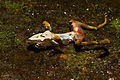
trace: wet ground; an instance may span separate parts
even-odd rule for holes
[[[77,1],[71,0],[72,1],[66,0],[67,1],[61,0],[54,1],[50,0],[38,0],[34,1],[30,0],[23,1],[25,0],[0,0],[0,80],[120,80],[120,17],[119,19],[120,13],[120,1],[116,0],[76,0]],[[88,24],[96,26],[104,21],[104,13],[107,12],[108,14],[108,24],[104,27],[96,31],[85,31],[86,36],[86,40],[90,41],[93,40],[101,40],[105,38],[106,38],[110,39],[111,43],[109,44],[104,45],[100,45],[84,46],[84,50],[76,52],[74,47],[72,43],[64,48],[63,47],[64,53],[56,52],[52,49],[48,50],[42,50],[38,52],[31,51],[26,48],[28,47],[27,40],[28,38],[37,33],[45,31],[44,30],[44,26],[43,28],[42,22],[46,20],[51,23],[52,28],[54,33],[61,33],[70,31],[69,28],[69,23],[68,23],[70,19],[74,19],[82,22]],[[52,55],[54,51],[57,54],[50,56]]]

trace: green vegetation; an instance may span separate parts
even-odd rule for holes
[[[15,46],[16,47],[17,46],[21,46],[19,45],[23,44],[21,40],[19,38],[18,39],[16,35],[12,33],[8,33],[4,31],[0,31],[0,50],[10,50],[11,48]]]
[[[20,9],[26,5],[27,4],[29,3],[27,1],[21,2],[16,2],[9,0],[10,1],[5,0],[4,3],[4,5],[7,9],[16,11]]]
[[[115,28],[117,32],[120,32],[120,19],[116,19],[111,22],[113,28]]]
[[[4,4],[6,8],[10,9],[15,10],[19,9],[22,5],[21,4],[9,1],[5,1],[5,3]]]
[[[10,45],[12,41],[11,41],[10,37],[11,39],[10,35],[5,32],[0,32],[0,43],[1,41],[0,46],[0,50],[2,50],[9,47],[7,46]]]
[[[28,1],[19,2],[15,2],[10,0],[9,1],[5,0],[3,3],[4,6],[9,10],[11,11],[9,12],[18,13],[23,13],[23,16],[28,16],[26,17],[30,16],[29,10],[31,9],[28,3]]]
[[[0,19],[0,25],[4,24],[3,23]]]
[[[81,77],[82,74],[85,70],[86,72],[86,67],[83,67],[87,64],[91,65],[89,64],[92,64],[89,62],[91,62],[93,58],[90,56],[93,56],[99,53],[96,52],[96,50],[90,50],[88,51],[83,52],[85,53],[80,52],[76,54],[72,54],[70,59],[69,60],[69,64],[67,65],[71,67],[65,67],[65,69],[68,69],[73,71],[72,75],[75,80],[80,80],[84,77]],[[74,72],[75,71],[77,72]]]

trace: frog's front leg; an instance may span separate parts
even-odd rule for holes
[[[52,31],[52,27],[51,27],[50,23],[46,22],[48,21],[43,21],[43,23],[42,23],[44,26],[46,30]]]
[[[103,39],[105,40],[96,41],[98,40],[94,41],[91,41],[79,42],[76,41],[76,43],[75,41],[76,45],[97,45],[110,43],[110,40],[108,39]]]

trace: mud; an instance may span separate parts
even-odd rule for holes
[[[112,1],[106,0],[84,0],[68,1],[60,0],[56,1],[48,0],[42,1],[44,0],[38,0],[34,1],[30,0],[23,1],[25,0],[0,0],[0,79],[3,80],[119,80],[120,78],[120,42],[120,17],[119,19],[120,13],[120,1],[116,0],[110,0]],[[104,21],[104,13],[107,12],[108,14],[108,24],[102,28],[96,31],[86,31],[85,29],[86,39],[87,41],[96,40],[101,40],[105,38],[106,38],[110,39],[111,43],[110,44],[102,45],[83,46],[82,49],[75,51],[75,45],[71,44],[62,48],[64,52],[65,53],[62,53],[53,48],[42,50],[37,51],[37,52],[29,50],[28,48],[29,44],[27,42],[28,38],[35,34],[40,32],[44,32],[44,28],[42,24],[42,22],[46,20],[47,21],[51,24],[54,33],[61,33],[70,31],[69,26],[70,28],[69,21],[70,19],[74,19],[84,23],[96,26]]]

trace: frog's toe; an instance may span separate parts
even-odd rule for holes
[[[100,43],[101,44],[105,44],[110,43],[110,40],[108,39],[103,39],[105,40],[101,40]]]

